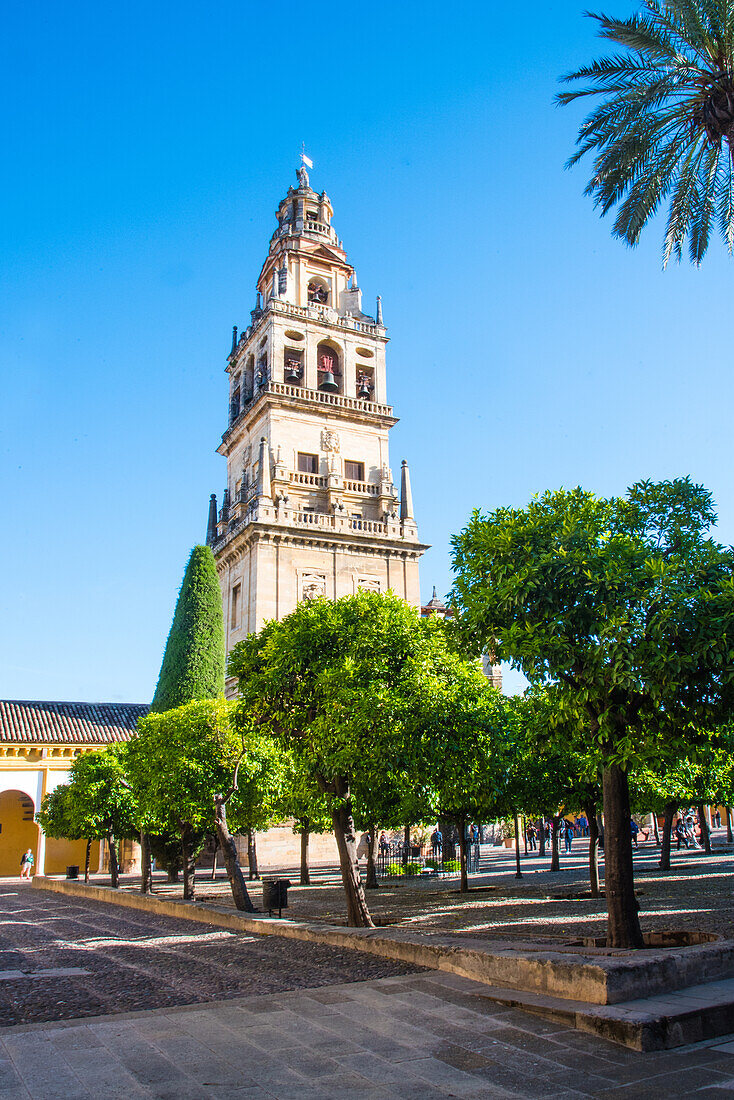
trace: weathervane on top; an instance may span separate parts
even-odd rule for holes
[[[299,188],[303,187],[304,188],[309,187],[309,179],[306,167],[313,169],[313,161],[305,154],[305,143],[302,143],[302,150],[300,156],[301,162],[301,166],[297,171],[297,177],[299,181]]]

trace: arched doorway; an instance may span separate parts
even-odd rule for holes
[[[0,876],[20,876],[20,860],[24,851],[30,847],[37,859],[38,850],[39,828],[34,819],[35,806],[32,800],[26,793],[16,790],[11,790],[0,793]]]

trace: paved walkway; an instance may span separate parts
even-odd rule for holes
[[[6,1020],[11,1007],[26,1018],[57,1020],[0,1028],[0,1100],[106,1100],[112,1098],[302,1100],[443,1100],[447,1097],[518,1097],[527,1100],[577,1100],[582,1097],[673,1098],[693,1095],[704,1100],[734,1096],[734,1041],[718,1040],[665,1053],[641,1054],[488,1001],[481,985],[453,975],[413,970],[369,957],[301,943],[230,934],[181,921],[116,910],[21,887],[0,887],[0,988]],[[130,1012],[123,1009],[163,1003],[177,1006]],[[68,1019],[84,1011],[87,1019]]]
[[[519,1097],[528,1100],[577,1100],[587,1097],[672,1100],[686,1096],[715,1100],[734,1095],[734,1042],[705,1044],[661,1054],[639,1054],[494,1004],[481,997],[481,986],[452,975],[420,974],[203,1005],[0,1031],[0,1096],[5,1100],[133,1100],[137,1098],[275,1100],[445,1100],[449,1098]]]

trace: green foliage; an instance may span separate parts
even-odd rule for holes
[[[68,839],[135,838],[138,833],[138,806],[126,780],[122,760],[124,746],[116,746],[105,750],[81,755],[73,761],[69,775],[69,782],[46,797],[38,814],[38,819],[44,831],[53,836],[60,835]]]
[[[453,598],[466,632],[476,647],[493,647],[497,657],[514,662],[534,685],[553,684],[557,721],[568,724],[584,716],[584,741],[596,752],[596,762],[628,764],[670,755],[722,721],[730,713],[734,683],[734,554],[706,536],[713,516],[710,494],[686,478],[670,482],[636,484],[625,498],[602,499],[582,490],[548,492],[524,509],[501,509],[485,517],[476,512],[465,530],[453,540],[456,581]]]
[[[444,651],[440,667],[435,674],[424,677],[415,701],[417,765],[413,778],[413,795],[414,819],[447,818],[459,823],[465,819],[488,820],[496,815],[505,798],[509,763],[508,750],[511,743],[508,728],[512,720],[510,704],[485,678],[477,662],[464,660],[452,653]]]
[[[277,814],[282,819],[289,818],[293,819],[293,830],[297,833],[307,832],[316,834],[330,831],[332,824],[325,795],[318,788],[316,783],[303,768],[298,766],[292,755],[284,753],[281,760],[281,791]]]
[[[505,808],[512,811],[516,809],[534,816],[555,815],[565,809],[579,808],[600,803],[601,794],[597,771],[597,756],[588,740],[588,725],[570,705],[559,701],[557,691],[548,687],[535,687],[507,701],[515,720],[508,726],[508,766]],[[514,836],[514,817],[505,817],[509,830],[504,836]]]
[[[69,785],[63,784],[57,787],[45,797],[39,810],[35,816],[46,836],[71,840],[86,839],[82,831],[85,821],[79,811],[79,803],[75,800],[73,791]]]
[[[165,712],[193,701],[216,698],[224,694],[224,659],[225,649],[221,594],[212,550],[205,546],[195,546],[191,553],[182,583],[151,709],[154,712]]]
[[[635,768],[630,777],[630,791],[634,806],[639,812],[650,811],[662,814],[667,804],[673,803],[678,807],[701,804],[714,805],[730,805],[734,799],[734,758],[732,751],[731,730],[727,727],[716,732],[715,741],[696,747],[691,746],[686,755],[654,770],[646,767]]]
[[[228,791],[232,784],[236,765],[239,759],[238,788],[227,807],[231,830],[264,828],[271,823],[279,795],[279,761],[276,746],[268,739],[254,732],[241,715],[237,721],[236,704],[219,699],[193,702],[160,714],[152,713],[139,721],[139,735],[126,746],[126,761],[131,783],[137,795],[146,830],[153,834],[176,834],[184,824],[203,835],[214,827],[214,794]]]
[[[564,105],[578,98],[594,97],[598,103],[581,124],[577,143],[579,148],[567,164],[574,165],[589,152],[595,154],[593,173],[585,191],[605,213],[618,206],[614,234],[635,246],[645,225],[665,201],[669,207],[663,254],[664,265],[673,255],[680,261],[686,240],[691,261],[699,265],[707,249],[712,229],[717,224],[731,254],[734,237],[734,189],[731,182],[734,133],[734,10],[730,2],[715,3],[710,0],[642,0],[641,11],[623,20],[595,14],[601,37],[618,45],[623,51],[602,58],[563,77],[564,82],[577,82],[575,90],[561,93],[557,100]]]
[[[149,835],[151,857],[156,863],[156,868],[164,871],[175,878],[182,869],[182,852],[180,834],[164,834],[162,835]]]
[[[443,864],[443,870],[447,872],[453,873],[457,873],[461,870],[461,865],[459,860],[446,860]]]
[[[238,677],[244,710],[255,723],[271,730],[305,775],[330,797],[338,799],[363,791],[363,817],[368,817],[367,801],[385,787],[410,793],[419,763],[416,751],[417,699],[428,681],[439,675],[448,654],[440,629],[421,621],[415,610],[393,595],[363,592],[334,601],[315,600],[302,603],[285,620],[271,622],[236,646],[230,655],[229,672]]]

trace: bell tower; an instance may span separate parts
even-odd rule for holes
[[[276,210],[277,223],[256,286],[256,303],[244,332],[235,329],[226,368],[229,375],[229,422],[217,451],[227,458],[227,483],[219,510],[211,497],[207,540],[215,555],[223,596],[227,649],[272,618],[281,619],[302,600],[324,596],[335,599],[363,588],[384,592],[389,589],[419,608],[419,560],[426,547],[418,541],[407,462],[402,461],[399,493],[389,461],[389,430],[397,421],[387,400],[385,351],[388,338],[378,297],[374,318],[364,313],[357,276],[331,223],[333,212],[328,195],[313,191],[304,166]]]

